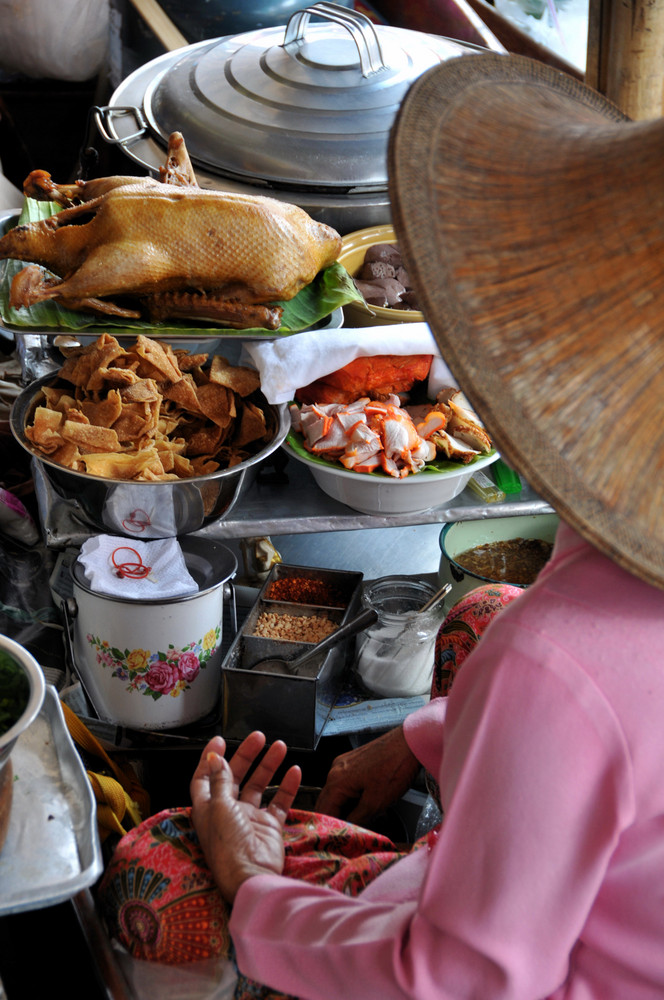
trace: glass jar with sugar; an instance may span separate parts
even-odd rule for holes
[[[361,684],[369,693],[383,697],[407,697],[429,693],[431,685],[434,661],[434,649],[437,632],[446,612],[442,602],[423,613],[419,610],[435,595],[435,588],[426,582],[403,576],[390,576],[367,583],[363,596],[364,605],[375,610],[378,615],[376,623],[358,635],[356,642],[355,670]]]

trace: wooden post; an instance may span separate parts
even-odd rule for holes
[[[167,51],[172,51],[189,44],[185,36],[181,33],[156,0],[129,0]]]
[[[618,105],[624,113],[636,120],[659,118],[664,114],[664,4],[658,0],[589,0],[589,19],[586,82]]]

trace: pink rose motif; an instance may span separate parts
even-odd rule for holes
[[[178,661],[178,669],[180,677],[187,682],[193,681],[200,671],[200,662],[198,656],[192,652],[184,652],[180,654]]]
[[[156,661],[150,668],[145,677],[145,679],[150,689],[159,693],[168,694],[176,685],[179,679],[178,672],[172,665],[164,661]]]

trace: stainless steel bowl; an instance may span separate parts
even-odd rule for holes
[[[193,532],[228,515],[243,492],[252,481],[258,468],[283,442],[291,426],[287,404],[271,405],[264,400],[260,403],[275,427],[272,440],[256,453],[235,466],[193,478],[160,482],[139,482],[103,478],[71,470],[50,460],[35,449],[25,434],[25,430],[39,401],[42,387],[57,381],[57,375],[50,374],[34,381],[21,392],[14,402],[10,417],[11,430],[18,443],[31,454],[58,495],[75,505],[91,523],[106,532],[144,539],[172,537]]]

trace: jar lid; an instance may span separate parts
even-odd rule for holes
[[[402,618],[414,619],[418,614],[420,610],[436,593],[436,589],[427,582],[407,576],[396,575],[379,578],[370,582],[366,585],[363,597],[366,604],[376,610],[380,616],[393,616],[397,619]]]
[[[397,108],[414,79],[436,63],[455,56],[484,51],[480,46],[411,30],[373,24],[366,15],[331,3],[318,3],[291,16],[288,24],[216,39],[185,48],[178,59],[158,72],[144,89],[143,112],[151,129],[166,143],[172,131],[182,131],[193,162],[222,175],[252,183],[349,191],[387,188],[387,141]],[[323,23],[309,24],[312,15],[323,19]]]

